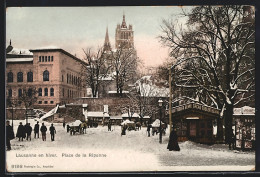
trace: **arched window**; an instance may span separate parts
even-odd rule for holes
[[[48,88],[45,88],[44,91],[44,96],[48,96]]]
[[[64,80],[64,76],[62,74],[62,83]]]
[[[54,88],[51,88],[50,91],[50,96],[54,96]]]
[[[69,75],[67,73],[67,83],[69,83]]]
[[[22,72],[18,72],[17,77],[17,82],[23,82],[23,73]]]
[[[38,91],[38,96],[42,96],[42,88],[39,88]]]
[[[47,62],[47,56],[45,56],[45,62]]]
[[[12,97],[12,89],[9,89],[8,92],[8,97]]]
[[[41,56],[39,56],[39,62],[41,62]]]
[[[53,56],[51,56],[51,61],[53,61]]]
[[[27,82],[33,82],[33,71],[32,73],[31,71],[27,73]]]
[[[50,62],[50,56],[48,56],[48,62]]]
[[[18,97],[21,97],[22,95],[22,89],[18,89]]]
[[[28,97],[32,97],[32,89],[30,87],[28,90]]]
[[[7,75],[7,82],[13,82],[13,73],[11,72],[10,71]]]
[[[49,81],[49,71],[47,70],[46,69],[43,73],[43,81]]]

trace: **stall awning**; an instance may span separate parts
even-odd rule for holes
[[[108,113],[100,112],[87,112],[87,117],[100,117],[101,118],[106,117],[110,117]]]
[[[199,119],[199,117],[188,117],[185,119]]]

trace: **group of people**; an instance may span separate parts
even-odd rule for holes
[[[31,140],[32,127],[31,127],[30,123],[26,123],[24,126],[20,121],[17,131],[16,136],[20,142],[21,141],[26,138],[27,141]],[[10,125],[10,121],[6,121],[6,142],[7,150],[11,150],[11,146],[10,141],[11,140],[15,138],[12,125],[11,127]],[[41,132],[43,142],[44,141],[46,141],[46,137],[47,127],[46,127],[43,122],[40,128],[40,126],[38,120],[34,127],[34,138],[39,138],[39,132]],[[51,136],[51,141],[54,141],[56,130],[53,124],[52,123],[49,129]]]

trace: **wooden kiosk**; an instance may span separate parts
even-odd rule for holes
[[[207,106],[197,103],[189,103],[187,104],[175,107],[172,108],[172,119],[174,127],[177,129],[178,139],[180,141],[185,141],[189,140],[194,141],[200,143],[211,144],[215,142],[214,138],[213,137],[213,123],[219,118],[220,110],[212,107]]]

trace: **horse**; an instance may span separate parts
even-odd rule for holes
[[[138,122],[137,121],[135,129],[137,130],[141,130],[142,125],[140,124],[142,123]]]

